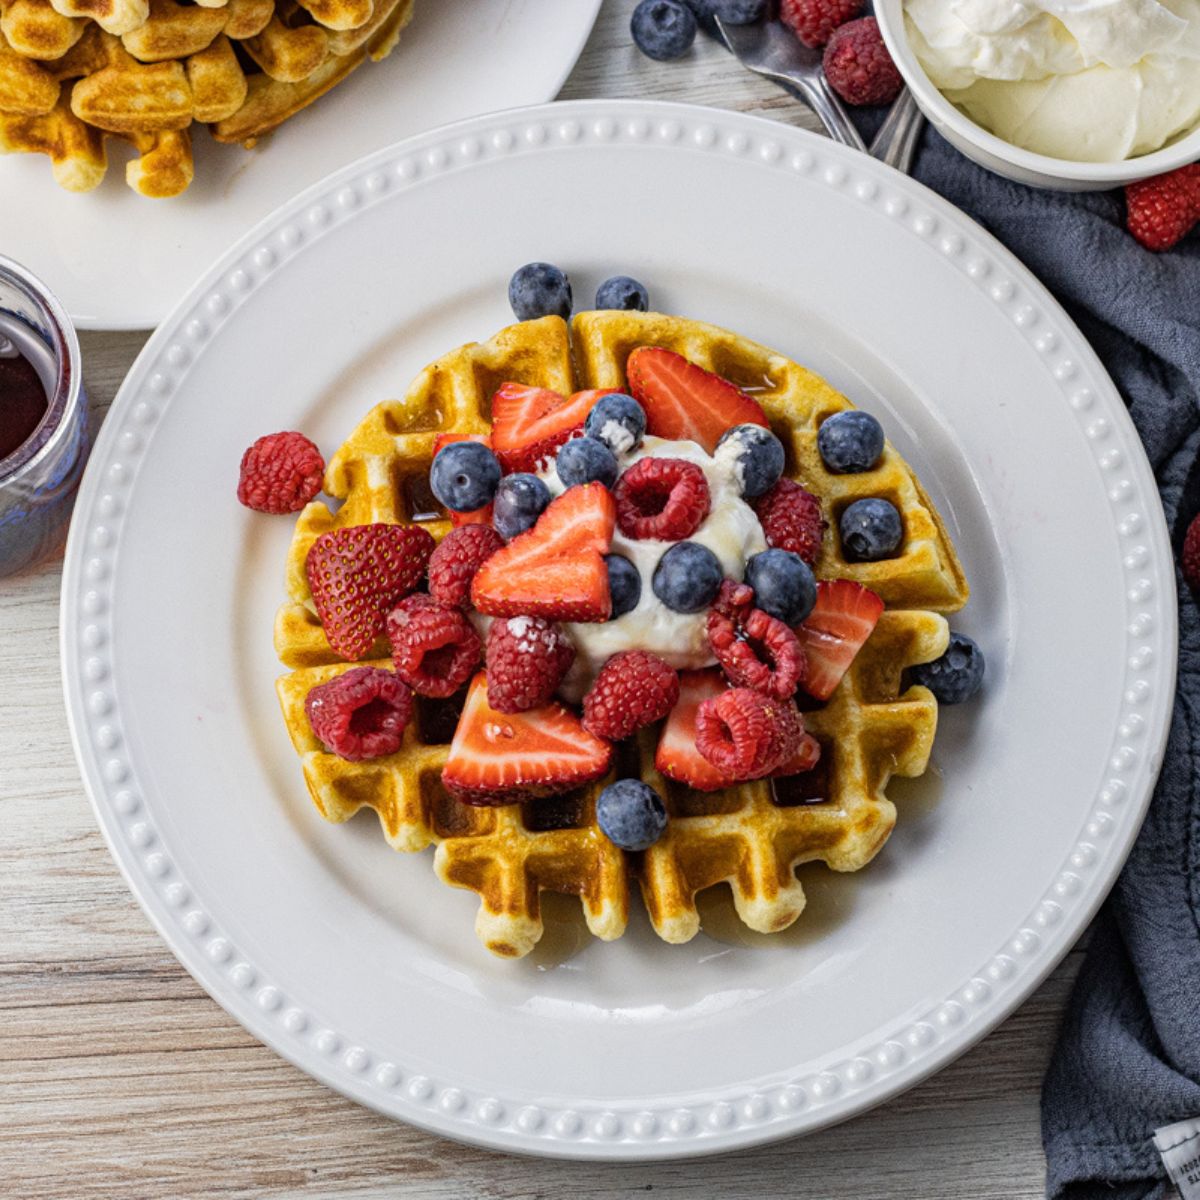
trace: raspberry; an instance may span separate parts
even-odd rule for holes
[[[1197,515],[1190,523],[1185,536],[1181,557],[1182,570],[1185,581],[1195,592],[1200,593],[1200,515]]]
[[[446,607],[465,609],[471,608],[470,595],[471,582],[476,572],[483,562],[504,545],[504,541],[496,531],[488,525],[470,523],[451,530],[433,552],[428,565],[429,594]]]
[[[761,779],[797,755],[804,733],[803,722],[792,701],[778,701],[746,688],[734,688],[702,702],[696,714],[696,747],[702,757],[723,773],[738,780]]]
[[[755,596],[753,588],[745,583],[738,583],[726,578],[721,584],[718,594],[712,605],[713,611],[740,624],[753,608]]]
[[[666,717],[678,700],[680,688],[677,672],[660,658],[650,652],[634,650],[617,653],[608,659],[583,701],[583,727],[595,735],[612,740],[627,738],[641,727]]]
[[[823,54],[823,67],[828,82],[843,100],[852,105],[877,105],[889,103],[896,98],[903,86],[903,80],[883,41],[877,21],[874,17],[863,17],[840,26],[831,36]]]
[[[503,713],[520,712],[539,707],[550,700],[575,657],[574,646],[560,625],[539,617],[517,616],[493,621],[488,633],[486,649],[487,691],[488,705]]]
[[[858,15],[863,7],[863,0],[781,0],[779,18],[786,25],[791,28],[802,43],[813,48],[824,46],[836,28]]]
[[[810,567],[815,563],[820,551],[825,524],[818,498],[793,481],[782,478],[774,487],[753,503],[769,546],[797,553]]]
[[[442,605],[428,595],[414,594],[398,604],[388,616],[386,625],[397,675],[421,696],[444,698],[451,695],[469,679],[479,662],[482,652],[480,639],[462,612]]]
[[[706,518],[710,507],[710,493],[704,473],[697,465],[678,458],[648,458],[639,460],[622,475],[614,489],[618,526],[629,538],[677,541],[689,538]]]
[[[379,668],[362,667],[351,669],[311,689],[306,697],[305,711],[313,731],[329,751],[349,761],[361,761],[395,753],[401,746],[403,732],[412,715],[413,703],[410,688],[393,673]]]
[[[757,608],[733,618],[713,608],[707,616],[707,635],[715,656],[734,685],[759,691],[778,700],[790,699],[806,673],[806,658],[798,638],[785,623]]]
[[[1182,239],[1200,219],[1200,162],[1174,171],[1130,184],[1126,186],[1127,226],[1131,234],[1146,248],[1157,251],[1169,249]]]
[[[256,511],[273,514],[281,514],[300,511],[321,489],[325,467],[324,460],[315,444],[301,433],[292,431],[277,433],[258,438],[245,452],[241,461],[237,497],[243,505]]]

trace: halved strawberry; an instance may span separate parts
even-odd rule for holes
[[[432,536],[420,527],[380,523],[339,528],[321,534],[311,546],[304,567],[314,603],[330,648],[347,660],[357,660],[367,652],[384,628],[386,616],[397,602],[411,593],[424,575],[434,544]]]
[[[769,423],[761,406],[750,396],[723,378],[695,365],[677,353],[658,347],[639,347],[630,354],[625,368],[631,392],[646,411],[648,434],[674,440],[685,439],[695,441],[711,454],[724,433],[733,426],[750,423],[767,427]]]
[[[816,765],[820,758],[821,750],[819,742],[810,734],[804,731],[797,753],[781,766],[771,773],[771,778],[779,778],[804,773],[813,769]]]
[[[832,695],[862,646],[870,635],[884,609],[884,601],[875,593],[855,582],[840,579],[818,582],[816,603],[808,618],[794,629],[807,655],[807,670],[800,686],[815,699],[826,700]]]
[[[487,700],[486,674],[480,671],[472,680],[442,774],[443,785],[458,799],[474,805],[501,805],[532,797],[564,791],[600,778],[608,770],[612,755],[611,744],[585,731],[579,719],[563,705],[554,701],[522,713],[502,713],[490,707]]]
[[[448,514],[452,527],[476,524],[491,525],[493,512],[491,503],[483,508],[462,513],[450,510]],[[491,448],[491,437],[485,434],[464,434],[444,432],[437,434],[434,441],[433,450],[434,457],[445,446],[455,442],[468,441],[477,442]]]
[[[529,615],[567,621],[604,621],[612,611],[607,568],[603,558],[611,543],[615,524],[615,503],[611,492],[599,482],[571,487],[548,506],[531,529],[519,535],[484,562],[472,581],[472,602],[478,611],[493,616]]]
[[[558,447],[582,430],[589,412],[599,398],[616,389],[595,389],[577,392],[567,398],[552,390],[508,382],[501,385],[492,397],[492,447],[506,473],[535,471],[556,453]]]
[[[728,685],[719,669],[712,668],[704,670],[682,671],[679,676],[680,690],[679,700],[668,716],[660,736],[655,759],[655,767],[663,775],[701,791],[715,791],[732,785],[736,780],[723,774],[700,754],[696,746],[696,714],[701,703],[724,692]]]

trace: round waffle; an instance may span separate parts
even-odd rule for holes
[[[277,615],[274,644],[289,673],[276,684],[283,714],[316,807],[330,821],[346,821],[363,807],[374,809],[391,846],[413,852],[435,844],[434,869],[444,882],[479,893],[478,935],[491,952],[511,958],[528,954],[543,932],[539,895],[544,890],[577,895],[592,933],[609,941],[626,929],[631,886],[638,885],[655,932],[667,942],[685,942],[698,932],[697,892],[728,882],[738,914],[754,931],[773,932],[789,927],[805,906],[795,866],[818,859],[838,871],[857,871],[877,853],[895,824],[895,809],[885,792],[892,775],[918,776],[926,769],[937,723],[937,704],[927,688],[903,685],[905,668],[939,657],[949,640],[945,616],[965,604],[969,590],[944,525],[908,465],[889,443],[875,469],[859,475],[827,473],[816,449],[817,428],[829,414],[854,406],[819,377],[769,349],[713,325],[658,314],[606,311],[577,314],[569,326],[554,316],[509,327],[485,343],[464,345],[424,369],[402,399],[385,401],[371,411],[329,463],[324,491],[342,502],[335,513],[318,501],[301,512],[287,560],[287,600]],[[416,715],[397,754],[354,764],[327,752],[309,727],[303,703],[310,688],[351,667],[330,650],[313,605],[303,567],[313,540],[329,529],[378,522],[420,522],[439,540],[451,525],[427,487],[437,432],[487,433],[493,392],[507,380],[568,393],[589,388],[625,388],[625,362],[636,347],[665,347],[754,394],[788,453],[785,473],[819,496],[829,523],[815,568],[818,578],[860,581],[885,600],[886,610],[829,702],[804,716],[823,751],[817,769],[794,779],[741,784],[718,792],[699,792],[664,778],[654,769],[656,727],[619,746],[608,777],[566,795],[493,808],[470,807],[449,795],[440,782],[458,712],[453,702],[416,698]],[[662,794],[671,818],[667,831],[651,849],[637,855],[617,850],[595,824],[595,798],[614,778],[640,777]],[[906,538],[896,557],[873,563],[847,562],[839,546],[836,516],[861,496],[885,496],[902,512]],[[388,646],[381,638],[364,662],[389,667]]]

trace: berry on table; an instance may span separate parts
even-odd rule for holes
[[[1127,229],[1146,248],[1156,251],[1168,250],[1186,236],[1200,219],[1200,163],[1194,163],[1170,172],[1126,185]]]
[[[633,39],[639,50],[649,57],[658,61],[667,61],[681,57],[690,49],[695,39],[697,28],[696,19],[690,8],[679,0],[640,0],[632,15],[630,27]]]
[[[710,36],[720,36],[715,22],[718,16],[725,25],[743,25],[753,23],[761,19],[766,9],[766,0],[683,0],[693,13],[701,29]]]
[[[796,553],[772,548],[752,556],[746,563],[745,581],[754,589],[756,606],[789,626],[797,624],[809,615],[816,601],[817,587],[811,568]]]
[[[781,21],[792,30],[803,44],[812,48],[825,46],[835,29],[859,15],[863,7],[863,0],[781,0],[779,15]]]
[[[869,413],[855,409],[833,414],[822,422],[817,434],[817,449],[826,467],[832,473],[862,473],[874,468],[883,452],[885,439],[883,429],[879,421]]]
[[[568,440],[559,450],[556,459],[558,477],[565,487],[592,482],[599,482],[610,488],[616,481],[619,471],[617,460],[611,449],[604,442],[589,436]]]
[[[467,512],[482,508],[492,501],[501,477],[500,463],[488,447],[478,442],[460,441],[445,446],[434,457],[430,471],[430,488],[439,502],[452,511]]]
[[[400,602],[387,617],[386,627],[397,675],[419,695],[435,698],[446,698],[463,686],[473,674],[482,656],[482,643],[461,609],[445,607],[429,596],[417,593]]]
[[[503,539],[490,525],[472,524],[452,529],[435,548],[429,560],[428,569],[429,594],[437,601],[445,606],[464,609],[470,608],[470,592],[471,582],[477,570],[489,557],[503,546]]]
[[[646,428],[646,415],[640,404],[632,396],[614,391],[601,397],[588,414],[584,428],[587,435],[603,442],[616,454],[628,453],[638,448],[642,443]]]
[[[629,559],[622,555],[613,553],[605,556],[612,602],[611,619],[615,619],[636,608],[640,600],[642,588],[642,580],[637,568]]]
[[[880,105],[892,102],[904,86],[902,78],[882,38],[876,17],[863,17],[838,27],[831,36],[823,54],[822,64],[828,82],[843,100],[852,105]]]
[[[305,711],[313,731],[329,752],[349,761],[361,761],[395,753],[401,746],[403,731],[412,717],[413,703],[410,688],[391,672],[379,668],[362,667],[349,670],[311,689],[305,699]]]
[[[646,650],[619,651],[607,660],[583,700],[583,725],[594,735],[615,741],[629,737],[640,728],[663,718],[671,711],[679,697],[679,682],[677,672],[659,657]]]
[[[596,819],[602,833],[619,849],[633,852],[645,850],[655,843],[666,829],[668,822],[667,812],[659,795],[644,782],[634,779],[622,779],[601,791],[596,803]]]
[[[903,526],[900,514],[892,503],[882,498],[870,497],[854,501],[842,513],[839,524],[843,551],[848,562],[878,561],[892,556],[903,541]]]
[[[493,621],[488,632],[486,651],[487,691],[488,704],[499,712],[509,713],[528,710],[546,703],[551,699],[575,657],[575,647],[559,624],[537,617],[517,616]]]
[[[1181,567],[1184,580],[1195,592],[1200,593],[1200,514],[1192,519],[1186,532],[1181,555]]]
[[[785,464],[785,453],[782,443],[769,429],[757,424],[741,424],[729,429],[718,441],[715,457],[719,460],[730,460],[743,497],[750,499],[758,497],[769,491],[780,480]]]
[[[796,553],[812,567],[820,553],[825,524],[819,499],[796,482],[783,478],[766,493],[752,502],[769,546]]]
[[[343,527],[325,532],[315,540],[306,558],[305,569],[314,604],[330,648],[349,661],[363,657],[383,630],[387,615],[397,602],[413,591],[423,576],[435,544],[430,534],[421,527],[381,524]]]
[[[690,537],[701,525],[709,513],[711,501],[707,480],[700,466],[682,459],[647,457],[639,460],[621,476],[614,490],[618,526],[627,537],[638,540],[651,539],[678,541]]]
[[[985,669],[984,655],[977,644],[964,634],[952,633],[947,650],[937,660],[912,667],[909,672],[912,682],[928,688],[940,703],[950,705],[961,703],[973,696],[981,686]]]
[[[545,483],[534,474],[521,472],[502,477],[493,500],[493,522],[495,529],[504,540],[510,541],[519,534],[531,528],[551,501],[551,495]]]
[[[246,450],[241,460],[237,493],[238,500],[245,506],[256,511],[276,515],[298,511],[311,501],[321,489],[325,467],[324,460],[315,444],[300,432],[288,431],[261,436]]]
[[[622,274],[605,280],[598,288],[595,299],[595,309],[603,310],[647,311],[649,304],[648,292],[644,285],[634,278]]]
[[[566,274],[556,266],[543,262],[531,262],[517,269],[511,277],[508,288],[508,298],[513,311],[518,320],[531,320],[550,315],[556,315],[565,319],[569,317],[572,309],[572,294],[570,282]]]
[[[795,756],[804,735],[803,721],[791,700],[778,700],[739,686],[701,703],[696,715],[696,746],[700,754],[721,772],[739,780],[757,779],[768,775]]]
[[[674,611],[686,613],[700,612],[710,604],[720,588],[723,576],[720,562],[711,550],[697,542],[681,541],[669,547],[659,560],[652,576],[652,590],[662,603]]]

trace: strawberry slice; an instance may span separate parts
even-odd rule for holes
[[[832,695],[859,651],[870,635],[884,609],[884,601],[875,593],[855,582],[840,579],[818,582],[816,603],[808,618],[794,629],[807,655],[807,670],[800,686],[816,699],[826,700]]]
[[[677,353],[658,347],[639,347],[628,356],[626,372],[632,394],[646,411],[648,433],[671,440],[687,439],[696,442],[711,454],[723,434],[733,426],[750,423],[767,427],[769,423],[761,406],[750,396],[726,380],[695,365]]]
[[[612,758],[612,745],[586,731],[578,718],[562,704],[554,701],[522,713],[501,713],[488,705],[486,674],[480,671],[472,681],[441,778],[447,790],[463,802],[476,805],[504,805],[528,798],[568,790],[599,778],[607,772]]]
[[[727,684],[720,670],[714,668],[705,670],[681,671],[679,675],[680,691],[679,700],[668,716],[660,736],[655,759],[655,767],[662,775],[701,791],[715,791],[732,785],[736,780],[723,774],[700,754],[696,746],[696,714],[701,703],[725,691]]]
[[[605,621],[612,611],[607,568],[603,558],[611,543],[616,515],[613,494],[599,482],[572,487],[550,503],[532,528],[519,535],[484,562],[472,581],[472,603],[479,612],[500,617],[527,615],[567,621]]]
[[[341,528],[322,533],[311,546],[304,567],[314,603],[330,648],[347,660],[357,660],[367,652],[384,628],[386,616],[397,602],[411,593],[424,575],[434,544],[432,536],[420,527],[379,523]]]
[[[819,742],[811,734],[803,732],[798,750],[795,755],[781,766],[771,773],[771,778],[779,778],[804,773],[812,770],[820,759],[821,751]]]
[[[465,525],[478,524],[491,525],[493,510],[490,504],[482,508],[462,513],[450,510],[449,516],[452,527],[456,528]],[[442,448],[452,443],[464,441],[477,442],[491,448],[491,437],[485,434],[464,434],[444,432],[436,434],[433,446],[434,458]]]
[[[587,415],[599,398],[616,389],[595,389],[577,392],[569,397],[548,389],[508,382],[501,385],[492,397],[492,447],[506,473],[536,471],[569,439],[582,431]]]

